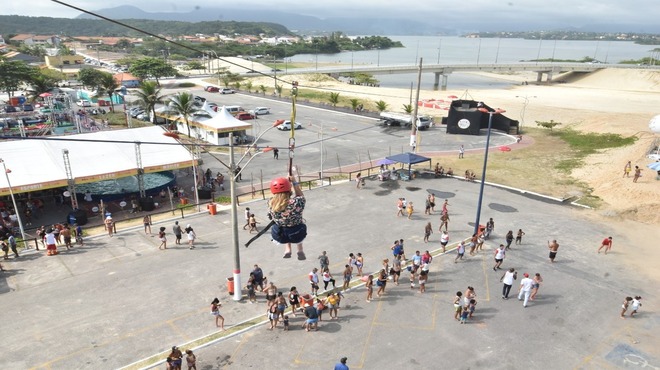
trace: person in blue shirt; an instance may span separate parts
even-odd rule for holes
[[[343,357],[339,360],[341,361],[335,365],[334,370],[349,370],[349,368],[346,364],[347,360],[347,357]]]

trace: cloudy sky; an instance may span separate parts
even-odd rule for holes
[[[189,2],[152,0],[133,1],[129,0],[69,0],[71,4],[90,10],[95,10],[122,5],[133,5],[150,12],[187,12],[211,8],[232,7],[266,9],[275,6],[277,10],[315,16],[320,18],[340,16],[347,17],[403,17],[407,15],[411,17],[422,17],[426,20],[436,18],[438,22],[449,21],[454,23],[466,18],[492,23],[494,19],[502,23],[505,30],[508,22],[515,22],[580,27],[586,24],[614,24],[648,26],[657,25],[657,17],[660,12],[660,0],[485,0],[451,1],[405,0],[405,9],[413,11],[406,14],[401,12],[402,2],[398,0],[341,0],[327,1],[279,0],[275,3],[271,0],[225,0],[221,2],[209,0],[194,0]],[[48,0],[33,0],[28,7],[24,2],[7,0],[3,2],[1,13],[7,15],[13,14],[34,16],[75,17],[80,13]]]

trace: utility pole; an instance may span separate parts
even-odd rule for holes
[[[413,152],[416,154],[419,142],[417,133],[418,109],[418,105],[421,85],[421,81],[422,69],[423,58],[420,57],[419,60],[418,74],[417,83],[416,95],[414,103],[412,115],[411,120],[411,131],[410,144],[413,148]]]

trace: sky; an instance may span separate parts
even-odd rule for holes
[[[421,17],[425,20],[449,21],[460,24],[461,19],[482,20],[487,23],[502,22],[504,30],[508,22],[535,23],[579,27],[586,24],[616,24],[655,25],[660,11],[660,0],[489,0],[449,1],[427,0],[405,0],[405,8],[413,11],[402,12],[402,2],[398,0],[339,0],[327,1],[279,0],[275,3],[271,0],[225,0],[221,2],[214,0],[195,0],[188,2],[152,0],[142,0],[138,2],[129,0],[65,0],[76,6],[90,10],[95,10],[122,5],[133,5],[150,12],[187,12],[211,8],[230,7],[238,7],[248,9],[267,9],[276,5],[276,10],[315,16],[320,18],[341,16],[346,17]],[[6,15],[48,16],[74,18],[79,12],[48,0],[33,0],[28,7],[22,2],[5,0],[2,5],[0,13]]]

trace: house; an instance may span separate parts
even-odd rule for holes
[[[84,65],[84,57],[80,55],[58,55],[54,56],[45,56],[45,61],[47,66],[54,69],[61,68],[80,67]]]
[[[19,44],[32,46],[34,45],[38,45],[46,47],[59,46],[61,40],[59,36],[53,35],[44,35],[22,34],[18,34],[10,39],[9,41]]]
[[[136,77],[129,73],[118,73],[114,75],[113,74],[114,79],[121,85],[127,88],[136,88],[140,85],[141,81]]]

